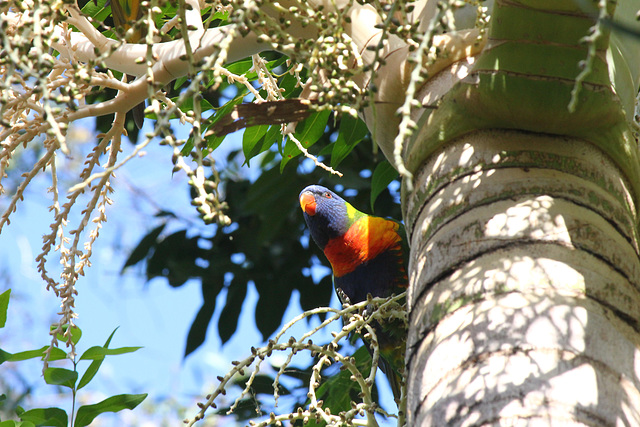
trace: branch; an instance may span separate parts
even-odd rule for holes
[[[403,319],[406,323],[406,310],[400,309],[399,302],[406,297],[406,293],[388,298],[372,298],[353,305],[346,304],[339,310],[328,307],[323,307],[307,311],[299,315],[285,325],[274,338],[269,341],[267,346],[258,349],[251,347],[251,355],[244,360],[232,362],[233,368],[223,377],[218,377],[220,384],[213,393],[206,396],[206,401],[197,404],[200,410],[192,419],[183,420],[189,426],[204,418],[208,408],[216,408],[215,400],[218,396],[226,394],[226,388],[236,375],[245,376],[245,370],[254,365],[253,371],[240,395],[231,406],[229,412],[233,412],[244,396],[249,393],[253,380],[259,372],[263,360],[277,351],[289,351],[289,355],[278,373],[274,382],[274,396],[277,402],[277,388],[279,378],[291,361],[294,355],[302,351],[309,351],[313,355],[319,355],[319,360],[313,365],[308,394],[310,402],[308,410],[299,409],[293,413],[285,415],[276,415],[272,413],[267,420],[257,423],[249,420],[251,426],[280,425],[279,421],[285,419],[292,420],[300,420],[304,423],[311,419],[323,420],[329,425],[364,425],[373,427],[378,425],[374,416],[376,412],[387,414],[374,403],[371,393],[375,378],[379,356],[379,350],[374,328],[370,324],[374,321],[382,322],[397,318]],[[357,383],[361,391],[360,395],[362,402],[354,405],[351,410],[338,414],[332,414],[329,408],[322,408],[324,402],[317,400],[316,393],[321,378],[320,373],[323,365],[329,365],[335,362],[341,363],[352,375],[352,379]],[[337,351],[338,343],[355,332],[369,335],[373,350],[371,371],[368,377],[364,378],[356,366],[352,357],[343,355]],[[309,317],[321,313],[332,314],[321,324],[297,339],[291,337],[285,342],[279,342],[291,327]],[[315,344],[310,338],[319,331],[342,318],[349,318],[338,332],[332,332],[333,339],[326,345]],[[367,316],[359,314],[366,310],[372,312]],[[366,414],[366,420],[354,418]]]

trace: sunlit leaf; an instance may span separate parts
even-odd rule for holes
[[[73,389],[75,385],[78,378],[78,372],[63,368],[49,367],[44,372],[44,379],[47,384],[54,385],[59,385]]]
[[[74,345],[78,343],[82,335],[81,329],[76,326],[70,328],[71,341]],[[63,333],[58,333],[57,336],[58,341],[64,342],[68,341],[66,335],[69,330],[69,325],[63,325],[62,330],[63,328]],[[51,332],[57,327],[51,325]]]
[[[41,347],[43,348],[33,350],[29,350],[12,354],[8,360],[12,362],[16,362],[30,359],[35,358],[43,357],[46,350],[48,346]]]
[[[104,356],[98,357],[92,361],[88,368],[85,371],[78,384],[77,388],[80,389],[87,385],[96,375],[104,359]],[[107,350],[113,337],[118,328],[115,328],[110,335],[102,348]]]
[[[49,360],[52,361],[67,359],[68,355],[67,354],[63,349],[57,347],[53,347],[50,351]],[[44,349],[48,348],[45,345]]]
[[[80,360],[96,360],[103,357],[110,355],[118,355],[135,352],[143,347],[123,347],[112,349],[102,347],[98,346],[94,346],[85,351],[81,356]]]
[[[331,409],[331,413],[337,413],[351,409],[351,402],[358,399],[358,394],[361,390],[357,382],[351,379],[352,373],[345,369],[327,378],[316,391],[317,398],[324,401],[323,406]],[[365,378],[369,375],[371,367],[371,357],[366,347],[362,346],[353,354],[357,368]],[[327,424],[310,419],[305,425],[305,427],[326,425]]]
[[[247,91],[244,91],[221,107],[217,109],[213,108],[211,109],[216,113],[211,117],[209,119],[207,125],[203,130],[207,130],[210,128],[221,119],[229,114],[233,110],[234,106],[240,104],[248,93]],[[213,134],[204,139],[207,143],[207,147],[213,150],[218,147],[224,138],[225,137],[218,137]],[[186,156],[192,151],[194,147],[193,138],[190,138],[181,150],[181,155]]]
[[[98,416],[103,413],[110,412],[118,412],[124,409],[133,409],[141,403],[147,396],[147,394],[139,394],[135,395],[129,394],[123,394],[110,397],[96,404],[82,406],[78,409],[74,426],[77,427],[83,427],[88,425]]]
[[[35,424],[29,421],[23,421],[7,420],[5,421],[0,421],[0,427],[35,427]]]
[[[84,15],[91,17],[92,19],[91,21],[94,27],[98,27],[100,23],[104,21],[110,14],[110,8],[105,6],[108,0],[98,0],[96,1],[88,1],[81,9]]]
[[[365,138],[369,131],[366,125],[361,119],[353,117],[345,113],[342,117],[340,122],[339,133],[332,150],[331,157],[331,163],[332,167],[335,167],[341,163],[353,150],[356,145]]]
[[[249,164],[249,161],[258,154],[260,153],[260,149],[262,145],[263,139],[270,127],[269,125],[261,125],[257,126],[253,126],[246,129],[243,134],[243,143],[242,145],[246,163]]]
[[[330,114],[330,110],[325,110],[313,113],[299,124],[296,129],[294,136],[301,144],[303,148],[307,149],[316,143],[324,134]],[[289,161],[301,154],[301,152],[294,142],[288,137],[284,149],[280,168],[281,172]]]
[[[12,355],[12,354],[0,349],[0,364],[5,363],[3,362],[9,361]]]
[[[377,166],[372,175],[371,182],[371,208],[373,211],[375,202],[380,193],[385,190],[392,181],[398,177],[398,173],[388,161],[382,161]]]
[[[4,327],[6,323],[8,307],[11,292],[11,288],[0,294],[0,328]]]
[[[55,407],[48,408],[39,408],[26,411],[18,415],[22,421],[33,423],[33,425],[42,426],[66,427],[68,423],[67,413],[62,409]],[[16,426],[26,427],[26,424],[15,423]]]

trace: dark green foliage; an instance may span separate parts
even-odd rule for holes
[[[322,366],[320,385],[316,390],[316,397],[324,402],[322,407],[330,407],[333,413],[337,413],[350,410],[352,400],[356,402],[362,400],[358,395],[361,391],[357,383],[351,379],[352,373],[339,363],[335,363],[329,366]],[[249,390],[248,397],[243,399],[234,410],[233,415],[237,421],[245,421],[258,418],[267,414],[271,409],[269,402],[273,397],[273,388],[274,376],[259,373],[254,379]],[[288,366],[281,375],[278,386],[278,393],[281,407],[283,400],[289,406],[294,408],[292,412],[297,408],[305,408],[309,405],[310,401],[307,395],[313,364],[303,368]],[[353,361],[365,379],[369,375],[371,366],[371,356],[365,347],[361,347],[353,353]],[[246,375],[235,379],[232,383],[244,390],[250,377]],[[225,406],[217,409],[216,413],[220,415],[227,415],[231,406]],[[378,400],[378,391],[375,383],[372,388],[372,396],[373,400]],[[326,424],[309,420],[304,426],[320,426]],[[300,420],[292,424],[296,426],[303,426]],[[283,382],[292,385],[285,388]],[[345,348],[337,349],[344,354]],[[276,372],[278,367],[271,367]]]
[[[244,130],[241,147],[227,159],[231,165],[249,164],[259,169],[259,176],[245,177],[219,169],[222,174],[220,193],[229,207],[227,213],[234,223],[227,227],[212,226],[206,233],[189,229],[187,224],[176,227],[179,219],[170,215],[162,217],[131,253],[123,268],[144,263],[147,279],[164,278],[172,287],[180,287],[190,280],[199,280],[203,302],[192,323],[186,340],[185,357],[196,350],[205,341],[211,321],[218,312],[217,334],[225,344],[237,331],[239,317],[250,285],[259,293],[255,311],[256,325],[265,340],[277,330],[293,297],[298,299],[302,308],[306,310],[329,304],[333,290],[330,275],[320,276],[318,266],[326,263],[324,256],[309,240],[298,201],[299,190],[315,182],[334,189],[338,185],[356,191],[345,195],[353,205],[363,210],[377,198],[375,214],[400,218],[398,203],[385,188],[394,175],[387,169],[385,174],[377,174],[372,189],[371,174],[381,158],[374,150],[366,127],[361,120],[346,115],[338,116],[328,111],[316,111],[297,125],[295,136],[307,150],[344,174],[343,179],[317,168],[310,171],[310,161],[304,159],[292,140],[283,138],[278,125],[250,127]],[[202,142],[192,134],[181,149],[181,154],[188,157],[195,150],[216,150],[226,137],[214,135],[213,128],[239,104],[244,101],[248,90],[241,85],[235,85],[235,93],[227,90],[234,85],[224,82],[213,91],[214,78],[205,78],[198,88],[189,88],[196,96],[178,97],[190,83],[192,76],[178,79],[170,88],[170,96],[184,111],[192,109],[195,101],[200,101],[200,111],[212,112],[202,123]],[[285,99],[296,98],[301,90],[294,75],[286,71],[286,56],[275,52],[262,52],[268,68],[273,71]],[[226,66],[229,71],[253,79],[257,77],[249,60],[242,60]],[[245,400],[235,414],[238,419],[255,418],[258,401],[252,397]],[[343,387],[334,397],[344,404],[355,398],[348,387]],[[309,368],[287,371],[287,375],[310,376]],[[263,393],[262,383],[255,383],[256,395]],[[304,404],[306,392],[296,399],[298,405]],[[212,20],[225,20],[225,16],[212,16]],[[170,5],[162,6],[168,17]],[[299,77],[304,81],[306,77],[304,70]]]
[[[123,267],[123,269],[127,267],[135,264],[143,260],[148,253],[152,246],[157,240],[160,234],[164,229],[166,224],[164,223],[154,229],[141,240],[134,251],[130,255]]]
[[[153,255],[148,259],[147,268],[147,277],[149,280],[157,277],[165,277],[170,285],[174,287],[182,286],[193,275],[190,269],[195,261],[206,253],[200,248],[198,244],[199,236],[191,237],[187,237],[187,230],[182,230],[162,238],[161,242],[153,247]]]
[[[323,406],[331,408],[332,413],[338,413],[350,410],[352,401],[360,401],[358,395],[361,391],[356,381],[351,379],[352,373],[346,369],[341,369],[337,372],[331,372],[331,369],[326,369],[324,373],[324,380],[316,392],[317,399],[325,401]],[[365,378],[370,374],[371,362],[371,356],[366,347],[361,346],[353,355],[355,365]],[[326,422],[317,422],[314,420],[309,420],[304,427],[319,426],[325,426]],[[377,387],[373,387],[372,399],[377,400]]]
[[[338,166],[353,149],[353,148],[367,136],[369,132],[364,122],[358,118],[354,118],[348,115],[344,115],[341,119],[339,133],[332,150],[331,155],[331,165],[334,167]]]
[[[223,288],[223,281],[218,277],[212,275],[211,277],[201,277],[201,283],[203,303],[194,320],[188,333],[185,351],[185,356],[189,354],[202,344],[205,340],[207,329],[216,307],[216,299],[219,293]]]
[[[368,144],[361,144],[343,161],[340,167],[346,178],[339,178],[318,169],[306,173],[289,165],[281,172],[276,160],[253,182],[247,179],[225,180],[224,185],[225,200],[229,205],[229,216],[235,221],[230,227],[217,227],[212,237],[188,234],[185,229],[166,235],[159,233],[163,225],[158,226],[143,238],[127,260],[126,267],[146,258],[146,274],[148,279],[164,277],[172,287],[181,286],[190,278],[201,281],[203,303],[192,324],[187,340],[185,355],[189,354],[204,342],[207,329],[216,309],[216,299],[220,293],[226,293],[226,298],[218,326],[218,334],[224,344],[236,330],[239,316],[249,283],[256,287],[259,297],[255,312],[256,325],[266,340],[282,323],[282,317],[289,303],[293,292],[297,291],[301,306],[305,310],[328,304],[333,291],[330,276],[325,276],[317,284],[307,272],[310,266],[327,262],[321,252],[313,245],[302,244],[301,237],[308,236],[298,201],[299,191],[310,183],[319,182],[333,188],[337,183],[358,191],[357,195],[349,200],[356,206],[365,210],[370,201],[371,178],[361,178],[359,171],[376,162]],[[376,215],[400,217],[399,206],[395,203],[388,190],[383,189],[376,205]],[[333,148],[326,133],[322,138],[327,146]]]
[[[254,398],[243,398],[238,404],[234,410],[233,414],[235,419],[239,421],[247,421],[256,418],[262,415],[266,415],[264,411],[260,409],[261,405],[259,401]],[[226,415],[231,407],[227,406],[217,410],[215,413],[219,415]]]
[[[237,326],[241,308],[247,292],[247,284],[239,283],[234,286],[232,278],[227,295],[226,303],[222,310],[218,324],[218,333],[223,343],[229,340],[235,331]]]

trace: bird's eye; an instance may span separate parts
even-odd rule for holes
[[[325,192],[324,195],[325,198],[331,199],[332,197],[330,193],[329,192]]]

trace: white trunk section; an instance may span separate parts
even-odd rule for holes
[[[582,141],[510,131],[486,131],[467,136],[435,152],[416,175],[413,192],[405,196],[406,219],[411,238],[410,291],[409,298],[410,324],[407,358],[409,370],[408,399],[408,426],[548,425],[640,426],[640,272],[635,201],[631,199],[629,187],[614,164],[594,147]]]

